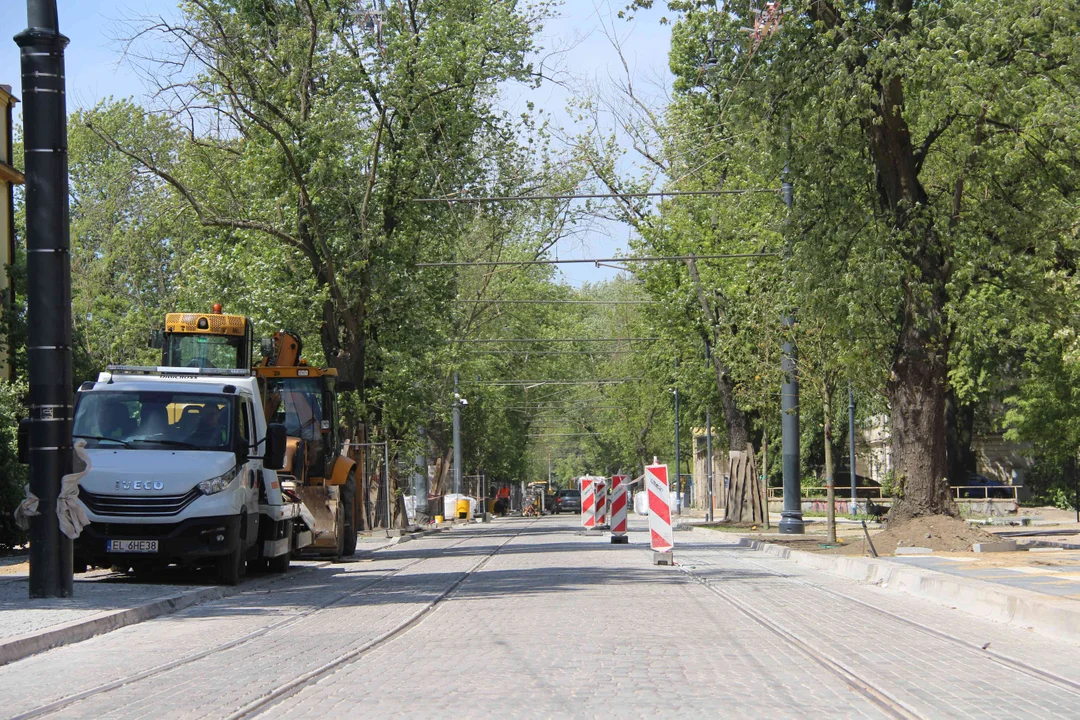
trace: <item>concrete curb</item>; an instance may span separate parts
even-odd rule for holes
[[[958,577],[935,571],[903,565],[880,559],[824,554],[795,550],[729,533],[701,528],[694,532],[724,535],[731,539],[738,538],[740,546],[749,548],[830,574],[895,590],[969,613],[981,618],[1031,629],[1046,636],[1080,642],[1080,602],[1017,588],[1011,588],[980,580]]]
[[[301,567],[283,575],[268,577],[233,587],[206,587],[160,598],[131,608],[106,612],[49,627],[37,632],[11,638],[0,643],[0,666],[13,662],[50,649],[80,642],[128,626],[173,613],[200,604],[217,600],[264,587],[286,579],[298,576],[330,564],[328,561]]]

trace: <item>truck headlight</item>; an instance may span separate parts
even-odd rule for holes
[[[204,495],[211,495],[219,492],[225,489],[238,475],[239,468],[235,467],[218,476],[201,482],[197,485]]]

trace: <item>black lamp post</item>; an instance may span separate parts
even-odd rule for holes
[[[33,598],[72,596],[73,581],[71,540],[61,533],[55,511],[63,474],[71,473],[72,363],[68,188],[68,162],[64,54],[68,39],[59,32],[56,0],[27,0],[28,28],[14,38],[21,49],[27,238],[29,413],[28,453],[30,489],[39,499],[39,515],[31,518],[29,594]]]

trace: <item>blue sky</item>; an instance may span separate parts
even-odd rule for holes
[[[550,51],[562,51],[553,57],[560,78],[574,88],[623,76],[622,65],[606,34],[614,30],[623,42],[624,54],[637,85],[658,98],[671,81],[666,62],[670,36],[669,26],[660,25],[661,10],[641,13],[631,24],[616,18],[615,13],[626,4],[625,0],[565,0],[558,17],[547,23],[540,42]],[[176,0],[58,0],[61,31],[71,39],[66,55],[67,86],[69,109],[88,107],[108,96],[141,98],[146,90],[134,70],[122,61],[120,49],[112,39],[121,33],[125,18],[176,14]],[[27,27],[23,0],[0,0],[0,39],[0,73],[0,84],[10,84],[16,96],[21,96],[19,50],[10,38]],[[504,101],[508,108],[519,108],[529,101],[551,114],[555,121],[573,131],[573,121],[564,109],[575,92],[551,83],[538,89],[507,88]],[[625,246],[628,230],[615,224],[603,224],[587,237],[559,248],[560,258],[612,256]],[[613,276],[613,271],[582,264],[561,266],[564,279],[575,285]]]

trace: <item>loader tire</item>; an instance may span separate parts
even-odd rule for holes
[[[341,558],[344,554],[345,544],[344,517],[345,515],[343,503],[342,504],[339,498],[338,511],[336,514],[335,523],[336,547],[333,557],[336,560]]]
[[[357,495],[355,473],[351,471],[344,486],[342,486],[340,506],[343,510],[343,526],[344,542],[342,556],[354,556],[357,546],[356,503]]]

